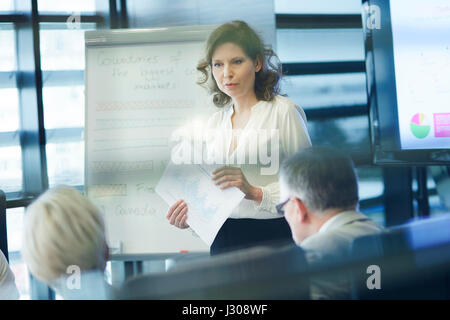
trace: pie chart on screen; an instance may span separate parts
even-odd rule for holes
[[[429,132],[430,132],[431,126],[425,114],[421,113],[416,113],[412,118],[410,122],[410,128],[413,135],[417,138],[422,139],[428,136]]]

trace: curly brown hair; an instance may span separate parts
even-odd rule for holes
[[[202,73],[202,78],[196,83],[207,88],[213,95],[213,103],[218,107],[222,107],[226,105],[231,101],[231,97],[222,92],[218,87],[215,81],[211,81],[210,85],[206,84],[211,76],[212,64],[212,56],[219,45],[230,42],[239,46],[249,58],[255,61],[259,58],[262,64],[261,70],[256,73],[254,90],[258,100],[271,101],[280,92],[279,81],[281,79],[282,71],[281,64],[277,56],[271,48],[265,48],[264,43],[258,35],[248,24],[243,21],[234,21],[224,24],[215,29],[210,35],[206,43],[206,53],[204,58],[200,60],[196,69]]]

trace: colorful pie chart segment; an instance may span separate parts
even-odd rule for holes
[[[410,124],[410,128],[412,133],[416,138],[421,139],[427,137],[431,129],[431,125],[430,125],[426,116],[422,113],[416,113],[412,118]]]

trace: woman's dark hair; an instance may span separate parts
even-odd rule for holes
[[[258,100],[270,101],[280,92],[279,83],[282,73],[280,61],[272,49],[264,47],[264,43],[255,31],[246,23],[242,21],[231,21],[233,22],[223,24],[214,30],[209,37],[206,44],[206,53],[204,58],[197,64],[197,70],[201,72],[203,76],[197,83],[203,86],[207,83],[210,76],[212,77],[211,73],[212,67],[212,57],[217,47],[225,43],[232,43],[240,47],[248,57],[255,61],[259,58],[262,64],[261,70],[255,74],[255,93]],[[210,91],[213,95],[213,102],[218,107],[222,107],[226,105],[231,101],[231,97],[222,92],[218,87],[215,81],[211,81]],[[275,58],[274,64],[270,59]]]

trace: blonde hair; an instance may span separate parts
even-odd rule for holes
[[[31,273],[40,280],[48,284],[66,274],[68,267],[72,265],[78,266],[82,270],[90,270],[97,269],[104,270],[106,261],[106,246],[104,222],[97,207],[75,189],[67,186],[59,186],[47,191],[34,201],[26,210],[25,225],[22,253],[23,258]]]

